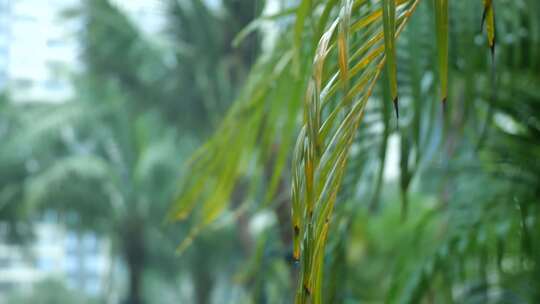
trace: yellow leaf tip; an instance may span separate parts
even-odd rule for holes
[[[311,295],[311,291],[308,286],[304,284],[303,288],[305,293],[305,294],[310,295]]]
[[[300,255],[299,251],[296,251],[296,249],[293,253],[292,257],[293,263],[298,263],[300,259]]]
[[[446,113],[447,109],[447,97],[443,97],[445,98],[442,98],[442,108],[444,113]]]

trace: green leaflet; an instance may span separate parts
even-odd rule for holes
[[[302,0],[297,10],[296,15],[296,21],[294,27],[294,35],[293,39],[294,47],[294,57],[293,59],[294,69],[297,74],[299,72],[300,58],[302,46],[302,40],[304,32],[304,27],[306,18],[308,17],[311,10],[312,4],[312,0]]]
[[[235,36],[232,42],[232,47],[238,47],[244,40],[247,36],[257,30],[263,25],[265,21],[277,20],[283,17],[289,16],[295,14],[299,8],[295,7],[292,7],[276,13],[274,14],[262,16],[252,21]]]
[[[445,104],[447,99],[448,85],[448,0],[434,0],[435,4],[436,35],[437,45],[438,60],[439,78],[441,90],[441,98],[443,105]]]
[[[493,57],[494,56],[495,40],[495,32],[494,9],[494,5],[492,0],[483,0],[484,9],[482,17],[481,26],[482,31],[485,22],[488,40],[488,45],[491,51]]]
[[[338,0],[328,0],[325,5],[324,9],[318,20],[317,28],[315,34],[315,39],[314,44],[316,44],[318,40],[323,34],[325,32],[325,28],[327,24],[328,18],[329,18],[333,8],[338,4]]]
[[[350,28],[350,18],[352,7],[352,1],[348,0],[344,0],[343,7],[340,16],[339,28],[338,39],[338,55],[339,61],[340,74],[342,81],[342,85],[345,91],[348,89],[349,74],[348,59],[349,61],[348,47],[349,49],[348,43]]]
[[[293,177],[292,190],[292,217],[291,221],[293,226],[293,259],[297,261],[300,259],[301,236],[303,235],[303,224],[302,226],[304,212],[303,203],[303,184],[299,177],[302,175],[302,169],[301,165],[303,162],[304,149],[305,133],[306,130],[304,126],[300,132],[293,152],[292,173]]]
[[[382,4],[384,37],[385,47],[386,64],[392,100],[394,104],[396,115],[399,119],[397,84],[397,64],[395,46],[396,17],[396,7],[395,0],[383,0]]]

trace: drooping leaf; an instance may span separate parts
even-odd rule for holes
[[[399,117],[397,83],[397,63],[395,46],[396,14],[396,6],[394,0],[382,0],[383,12],[383,26],[384,30],[385,52],[387,71],[392,101],[394,105],[397,119]]]
[[[340,14],[339,24],[338,45],[339,53],[338,51],[340,73],[342,84],[345,91],[348,89],[349,73],[349,68],[348,64],[349,56],[348,44],[350,27],[350,18],[352,7],[352,1],[348,0],[344,0],[343,8]]]
[[[495,52],[495,24],[494,7],[493,0],[483,0],[483,4],[484,8],[482,17],[481,26],[481,30],[486,24],[486,29],[488,41],[488,45],[490,49],[493,57]]]
[[[448,0],[435,0],[435,15],[437,44],[438,64],[439,77],[441,94],[441,99],[444,107],[447,100],[448,90]]]

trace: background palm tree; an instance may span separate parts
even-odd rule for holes
[[[25,103],[17,104],[10,100],[9,94],[5,93],[0,98],[1,119],[0,138],[3,143],[0,153],[0,178],[2,187],[0,189],[0,219],[7,224],[7,241],[16,243],[27,240],[32,237],[32,224],[39,210],[36,205],[28,204],[24,201],[25,192],[25,185],[31,176],[55,159],[55,154],[62,150],[60,131],[65,121],[77,120],[84,121],[82,112],[71,104],[61,105],[47,105],[40,103]]]
[[[57,209],[64,214],[72,214],[76,215],[72,223],[67,223],[75,228],[86,229],[105,234],[111,238],[115,252],[123,258],[129,271],[129,280],[128,303],[142,303],[142,277],[147,264],[166,270],[172,264],[166,264],[166,259],[173,259],[172,254],[155,255],[150,244],[152,239],[168,240],[165,231],[154,228],[162,226],[162,221],[173,186],[164,187],[164,181],[177,177],[178,160],[177,156],[181,154],[180,143],[172,130],[168,130],[160,126],[156,114],[148,114],[135,120],[124,112],[112,107],[99,111],[96,118],[89,121],[91,128],[80,128],[72,129],[73,135],[64,142],[65,153],[58,155],[55,161],[30,178],[27,191],[28,195],[27,199],[31,204],[46,203],[46,209]]]
[[[169,27],[159,40],[149,37],[116,6],[105,0],[101,1],[83,1],[79,7],[66,11],[64,15],[84,21],[81,33],[82,56],[85,64],[84,71],[74,79],[77,90],[76,100],[65,104],[86,115],[84,119],[60,115],[54,117],[62,124],[52,158],[45,161],[26,183],[25,195],[28,205],[37,205],[46,210],[53,209],[73,220],[67,223],[72,229],[93,231],[113,240],[113,256],[119,255],[125,263],[129,273],[127,303],[142,303],[145,297],[143,278],[152,272],[177,281],[180,268],[192,272],[195,283],[195,297],[199,303],[208,303],[214,280],[211,273],[220,268],[209,258],[199,262],[201,254],[192,254],[185,262],[175,258],[173,227],[164,225],[165,212],[179,176],[187,173],[179,171],[181,162],[186,159],[198,137],[203,135],[212,121],[211,116],[227,107],[227,102],[234,94],[256,51],[253,47],[231,48],[230,43],[235,32],[244,26],[257,11],[256,6],[246,11],[228,11],[222,16],[197,0],[187,4],[171,0],[164,7]],[[216,92],[214,97],[208,95],[209,88]],[[194,56],[202,56],[199,61],[195,65]],[[229,26],[231,19],[236,26]],[[215,47],[208,47],[210,41]],[[46,141],[53,142],[50,136]]]

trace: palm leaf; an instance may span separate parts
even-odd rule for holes
[[[184,180],[169,216],[169,220],[183,220],[192,215],[197,219],[184,241],[179,247],[180,252],[187,248],[194,237],[226,211],[233,200],[239,201],[251,199],[254,191],[249,190],[233,198],[233,193],[239,180],[245,177],[251,179],[251,190],[260,186],[258,179],[252,177],[260,175],[268,161],[273,160],[273,165],[265,197],[259,205],[266,206],[274,196],[292,145],[294,127],[299,110],[298,103],[299,97],[304,87],[292,73],[289,67],[293,57],[290,53],[284,56],[276,56],[262,57],[254,68],[243,91],[224,119],[213,137],[195,153],[186,166],[192,174]],[[280,106],[272,107],[270,111],[266,111],[269,100],[277,100]],[[264,151],[276,151],[275,146],[279,147],[275,153],[269,153]]]
[[[397,77],[395,41],[395,34],[396,26],[395,22],[396,14],[395,1],[391,0],[384,0],[382,5],[383,7],[383,26],[384,30],[385,52],[385,56],[387,61],[386,65],[387,69],[388,79],[390,85],[391,97],[394,104],[396,115],[399,119],[397,84]]]
[[[375,9],[369,5],[359,5],[358,10],[363,12],[357,21],[349,24],[351,36],[355,34],[362,38],[351,43],[352,48],[356,50],[345,65],[345,31],[341,29],[336,42],[331,39],[339,22],[343,22],[345,14],[341,14],[323,35],[315,56],[312,79],[307,89],[303,130],[300,134],[295,152],[302,155],[294,155],[294,160],[301,160],[300,165],[304,170],[293,170],[293,227],[295,239],[295,255],[300,246],[301,276],[296,296],[296,303],[322,303],[321,293],[324,251],[335,201],[345,169],[351,145],[365,111],[365,107],[386,60],[382,38],[382,32],[394,34],[391,43],[386,39],[385,43],[391,47],[395,38],[403,29],[419,1],[403,1],[398,3],[396,15],[396,31],[392,31],[392,18],[372,18],[381,8]],[[329,76],[323,74],[325,60],[336,43],[338,44],[338,64],[329,68]],[[342,10],[346,12],[351,4],[344,2]],[[355,23],[364,25],[352,29]],[[380,23],[387,24],[384,31]],[[351,87],[345,84],[351,79]],[[349,65],[354,66],[350,70],[346,69]],[[304,189],[297,189],[303,184]],[[397,89],[393,93],[397,97]]]
[[[481,29],[483,29],[485,23],[486,25],[486,29],[488,40],[488,45],[490,49],[493,57],[495,50],[495,26],[494,7],[493,0],[483,0],[484,9],[482,17],[481,25]]]
[[[441,98],[443,105],[446,103],[448,92],[448,0],[435,0],[435,11],[436,27],[437,45],[438,59],[439,77],[441,94]]]

